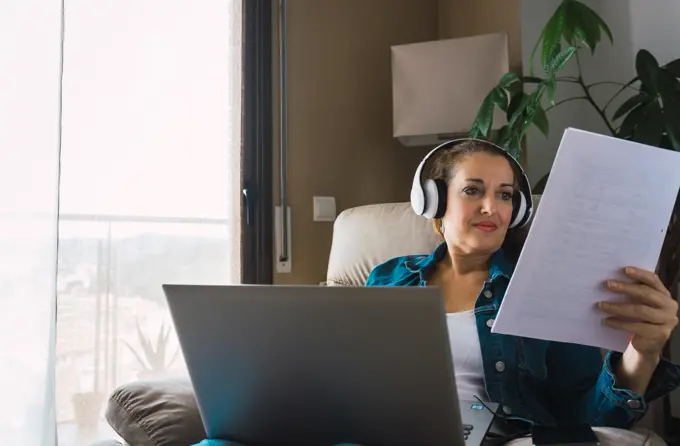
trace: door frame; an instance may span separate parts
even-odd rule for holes
[[[272,49],[272,0],[243,0],[243,131],[242,154],[242,195],[241,220],[242,224],[241,265],[241,283],[252,284],[273,284],[273,201],[272,180],[273,148]]]

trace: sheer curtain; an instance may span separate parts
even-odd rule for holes
[[[102,416],[108,395],[117,386],[140,379],[156,379],[186,372],[161,288],[162,283],[228,284],[240,281],[241,17],[241,0],[66,0],[63,90],[63,114],[58,271],[58,328],[56,343],[56,414],[60,446],[88,446],[94,441],[115,437]]]
[[[241,79],[241,0],[67,0],[63,6],[61,0],[4,0],[0,2],[0,288],[0,383],[3,402],[0,406],[0,444],[52,446],[82,446],[115,436],[102,417],[106,399],[114,387],[136,380],[186,373],[161,289],[162,283],[237,283],[240,279]]]
[[[61,49],[61,28],[62,6],[60,0],[3,0],[0,4],[0,384],[3,393],[0,408],[0,444],[49,446],[55,444],[53,400],[54,392],[53,372],[55,317],[55,281],[57,249],[57,208],[58,200]]]

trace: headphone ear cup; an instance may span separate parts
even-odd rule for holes
[[[511,223],[508,228],[514,228],[519,226],[523,223],[525,223],[528,211],[527,200],[524,194],[520,191],[519,191],[513,195],[513,210],[511,219]]]
[[[433,218],[442,218],[446,211],[447,195],[448,187],[445,181],[439,179],[435,179],[434,181],[437,188],[438,204],[436,212]]]
[[[513,207],[512,212],[512,216],[511,216],[509,228],[512,228],[516,226],[517,218],[518,213],[521,206],[522,195],[521,191],[517,191],[513,194],[512,205]]]
[[[425,205],[422,214],[424,217],[430,219],[435,218],[439,205],[439,199],[438,188],[436,184],[435,180],[428,179],[423,182],[423,192]]]

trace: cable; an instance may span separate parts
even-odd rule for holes
[[[487,432],[484,443],[490,446],[506,444],[508,442],[517,439],[531,436],[531,428],[526,428],[510,434],[504,435],[491,432]],[[501,410],[494,411],[478,396],[474,394],[474,398],[485,408],[492,414],[494,415],[494,419],[502,420],[506,427],[512,430],[513,428],[507,425],[509,421],[520,421],[532,424],[529,420],[523,421],[525,420],[514,419],[508,418],[506,414]]]

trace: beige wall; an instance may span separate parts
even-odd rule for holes
[[[511,70],[519,74],[522,73],[521,9],[521,0],[439,0],[439,37],[443,39],[506,31],[509,38],[509,49]]]
[[[439,38],[443,39],[465,37],[482,34],[501,32],[507,32],[510,70],[519,75],[523,75],[522,38],[522,5],[521,0],[438,0],[438,7],[439,13],[438,20]],[[528,160],[528,149],[524,148],[521,154],[520,160],[525,170],[530,171],[530,166]]]
[[[338,211],[359,205],[408,200],[412,173],[426,150],[402,147],[392,136],[391,68],[390,45],[437,39],[437,0],[290,0],[288,4],[288,188],[292,217],[292,274],[275,274],[275,283],[317,283],[324,280],[332,235],[332,223],[313,222],[312,198],[316,195],[336,197]],[[278,204],[279,191],[277,170],[274,193]],[[275,157],[274,166],[280,165]]]
[[[314,195],[336,197],[338,212],[354,206],[384,202],[407,201],[413,172],[427,149],[402,147],[392,136],[392,115],[390,46],[394,45],[506,30],[510,33],[511,59],[513,66],[521,68],[521,42],[519,38],[519,0],[313,0],[288,0],[288,198],[292,214],[292,274],[275,274],[275,284],[316,284],[324,280],[332,237],[332,223],[313,222],[312,201]],[[279,204],[278,153],[278,126],[275,124],[275,202]],[[278,103],[278,88],[275,88],[275,104]],[[278,69],[275,56],[275,74]],[[273,33],[278,34],[276,23]]]

